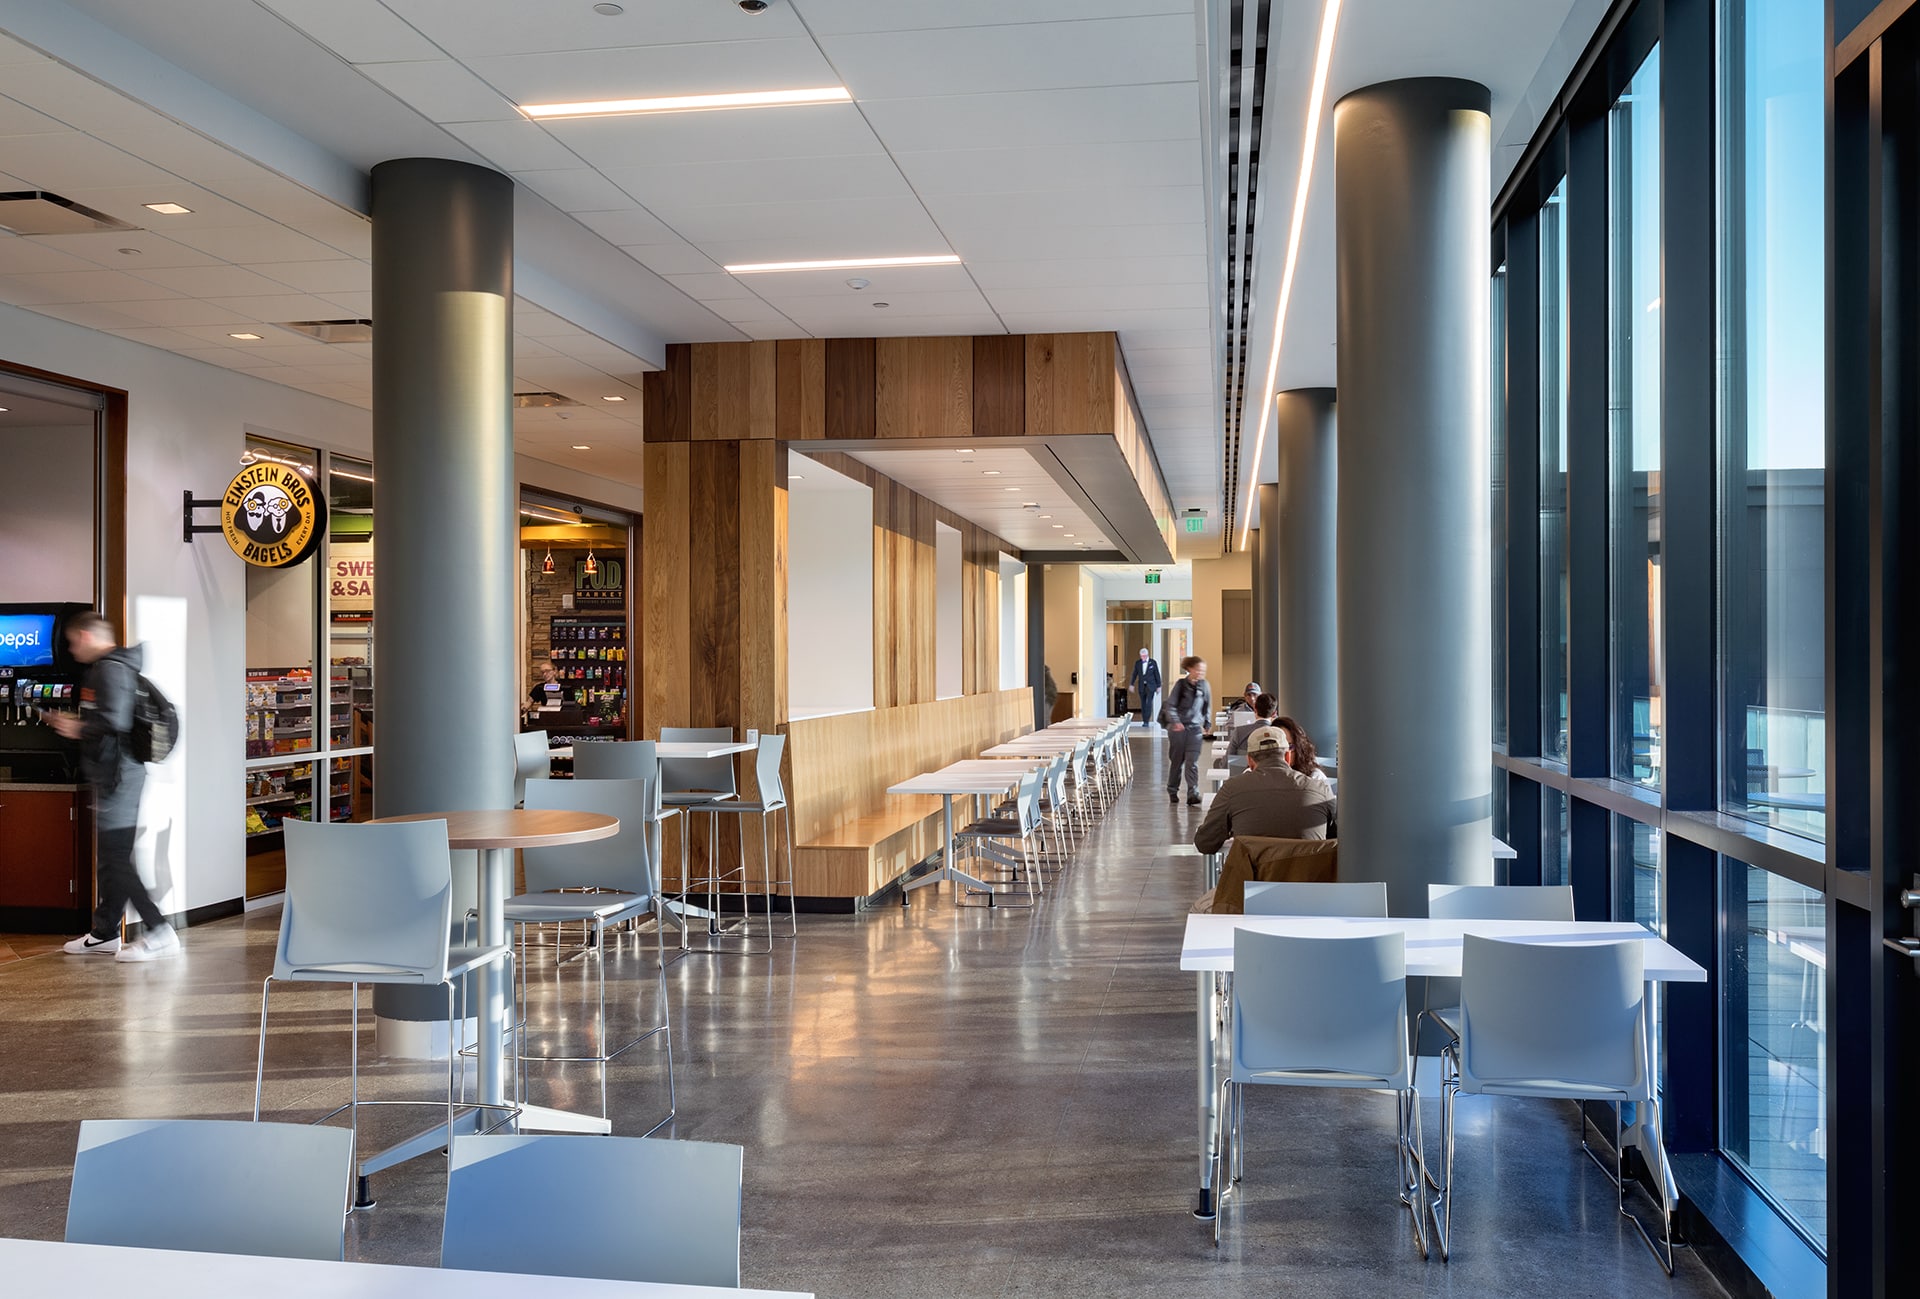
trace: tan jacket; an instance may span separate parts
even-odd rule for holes
[[[1325,839],[1336,818],[1336,803],[1330,784],[1323,775],[1298,773],[1282,762],[1274,762],[1236,774],[1223,785],[1194,837],[1194,845],[1203,853],[1217,852],[1228,839],[1247,835],[1285,839]]]
[[[1241,914],[1244,910],[1244,887],[1249,882],[1332,882],[1338,880],[1337,839],[1302,840],[1243,837],[1235,839],[1220,873],[1217,889],[1201,898],[1193,910],[1221,914]]]

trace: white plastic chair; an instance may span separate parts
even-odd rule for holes
[[[739,1287],[743,1150],[740,1146],[688,1141],[581,1135],[457,1137],[452,1147],[440,1266],[482,1271],[718,1287]]]
[[[1032,907],[1044,887],[1036,865],[1035,842],[1043,827],[1039,798],[1046,769],[1036,767],[1023,774],[1017,787],[1013,817],[994,815],[975,820],[955,833],[956,840],[966,842],[974,855],[1009,873],[1010,883],[1017,884],[1023,871],[1026,877],[1025,890],[991,888],[985,892],[987,906],[1010,905],[1019,908]],[[1002,902],[1009,897],[1026,901]]]
[[[520,806],[525,796],[525,787],[528,780],[550,778],[551,772],[549,733],[544,730],[517,733],[514,738],[515,760],[515,805]]]
[[[1399,1198],[1412,1211],[1416,1239],[1423,1258],[1427,1253],[1424,1203],[1418,1194],[1424,1173],[1419,1108],[1408,1045],[1404,934],[1395,932],[1366,936],[1327,938],[1274,935],[1236,928],[1231,1004],[1230,1066],[1220,1107],[1213,1185],[1226,1190],[1239,1181],[1244,1169],[1244,1089],[1253,1084],[1394,1090],[1397,1096]],[[1224,1207],[1216,1207],[1214,1231],[1218,1243]]]
[[[84,1120],[80,1127],[65,1233],[67,1242],[322,1260],[342,1260],[347,1199],[354,1156],[353,1135],[348,1129],[295,1124],[200,1120]]]
[[[593,741],[575,746],[574,775],[575,780],[596,780],[643,779],[651,782],[654,792],[653,804],[648,813],[648,850],[657,875],[663,860],[663,822],[678,814],[679,809],[664,807],[657,744],[653,741]],[[675,925],[684,927],[684,917],[669,904],[666,914]]]
[[[1429,918],[1453,920],[1496,919],[1571,921],[1575,919],[1572,886],[1453,885],[1428,884]],[[1425,1000],[1420,1017],[1435,1023],[1450,1044],[1459,1042],[1458,979],[1430,979],[1426,981]],[[1416,1023],[1416,1045],[1419,1031]]]
[[[450,1136],[454,1126],[457,1092],[455,1072],[460,1058],[455,989],[460,979],[489,965],[511,960],[511,946],[451,946],[452,884],[447,822],[439,820],[399,823],[313,823],[289,819],[285,822],[286,888],[272,971],[263,982],[253,1118],[260,1119],[270,988],[275,981],[343,983],[351,987],[350,1099],[318,1122],[347,1111],[357,1134],[358,1109],[364,1105],[415,1105],[435,1102],[403,1100],[362,1101],[358,1094],[358,1012],[360,984],[437,985],[446,989],[448,1012],[448,1091],[445,1105]],[[476,1103],[473,1108],[503,1110],[505,1123],[519,1106]]]
[[[759,798],[751,801],[736,799],[715,805],[711,810],[717,819],[719,815],[758,816],[762,841],[763,893],[768,928],[767,945],[757,951],[771,951],[773,932],[773,902],[777,886],[784,884],[789,902],[789,937],[797,937],[797,930],[792,863],[792,826],[788,803],[780,771],[787,736],[775,733],[763,733],[759,738],[755,758],[755,776]],[[767,826],[767,817],[774,812],[785,813],[785,879],[776,879]],[[743,823],[739,837],[742,856],[740,876],[743,907],[747,885],[745,866],[745,836]],[[709,909],[717,911],[718,893],[709,893]],[[750,928],[744,926],[742,932],[751,950]],[[718,881],[709,879],[710,889],[716,888]]]
[[[685,813],[680,832],[680,888],[672,904],[677,914],[705,919],[710,935],[720,931],[718,916],[689,902],[692,880],[688,864],[693,814],[704,813],[709,817],[707,880],[718,875],[718,816],[713,814],[715,804],[738,797],[737,777],[732,754],[714,758],[660,758],[660,773],[662,805]],[[660,743],[695,742],[733,743],[735,733],[728,727],[662,727]],[[691,951],[689,932],[682,932],[683,948]],[[744,877],[744,850],[739,871]]]
[[[1384,882],[1310,882],[1294,881],[1274,882],[1248,881],[1244,886],[1243,914],[1275,916],[1320,916],[1386,918],[1388,914],[1387,888]]]
[[[1638,1143],[1658,1183],[1666,1250],[1626,1207],[1624,1167],[1608,1174],[1616,1189],[1619,1212],[1633,1224],[1668,1274],[1672,1275],[1672,1210],[1658,1102],[1650,1077],[1644,1015],[1643,946],[1637,941],[1584,944],[1535,944],[1466,935],[1463,942],[1459,1041],[1442,1052],[1442,1171],[1439,1193],[1432,1206],[1442,1258],[1449,1256],[1455,1156],[1454,1112],[1458,1093],[1557,1098],[1615,1103],[1615,1152],[1624,1153],[1619,1105],[1634,1104]],[[1586,1116],[1582,1105],[1582,1148],[1606,1172],[1584,1138]]]
[[[531,974],[526,932],[535,925],[580,922],[590,926],[594,941],[588,950],[597,969],[598,993],[595,1055],[529,1054],[523,1034],[518,1059],[555,1063],[598,1063],[602,1118],[607,1117],[607,1064],[632,1047],[656,1035],[664,1035],[669,1096],[669,1112],[647,1132],[655,1132],[673,1119],[677,1106],[674,1086],[669,999],[664,974],[666,961],[664,905],[649,852],[647,813],[658,794],[652,780],[575,780],[530,787],[527,809],[599,813],[617,818],[621,826],[614,837],[576,845],[525,849],[522,855],[527,891],[508,900],[505,915],[522,932],[520,967],[523,990]],[[609,1046],[606,1007],[606,932],[613,926],[650,914],[656,921],[660,964],[656,975],[659,1022],[619,1047]],[[521,1008],[529,1004],[523,991]]]

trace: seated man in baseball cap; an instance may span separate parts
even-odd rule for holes
[[[1242,835],[1292,839],[1324,839],[1332,835],[1336,817],[1336,803],[1326,781],[1295,770],[1287,760],[1292,745],[1285,730],[1267,725],[1252,732],[1247,741],[1248,769],[1225,782],[1195,834],[1194,845],[1201,853],[1216,853],[1229,838]]]
[[[1246,687],[1241,697],[1234,700],[1226,706],[1229,713],[1243,712],[1251,712],[1255,709],[1257,700],[1263,694],[1260,685],[1256,682],[1249,682]]]

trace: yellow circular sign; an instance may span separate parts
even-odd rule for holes
[[[229,546],[248,563],[263,568],[281,568],[297,564],[315,552],[325,531],[327,503],[304,473],[292,466],[271,461],[260,461],[245,467],[232,479],[221,500],[221,527]]]

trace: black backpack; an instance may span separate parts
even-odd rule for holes
[[[128,734],[128,755],[141,763],[160,763],[166,760],[177,743],[179,728],[178,712],[171,701],[143,674],[137,674],[132,726]]]

